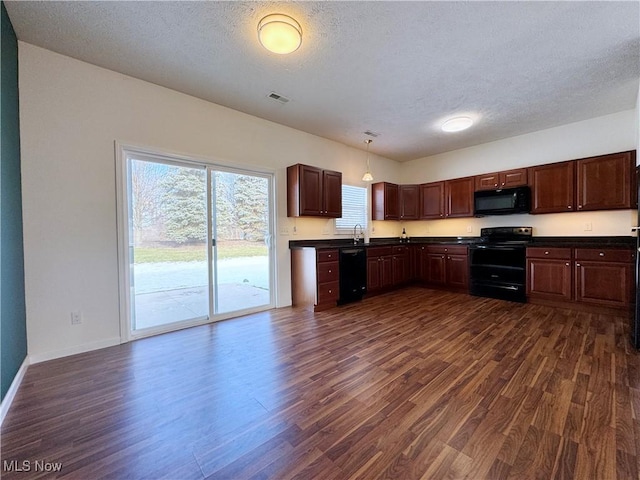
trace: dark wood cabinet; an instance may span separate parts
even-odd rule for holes
[[[367,289],[368,293],[375,293],[380,290],[387,289],[393,285],[393,255],[391,246],[383,247],[371,247],[367,248]]]
[[[637,191],[634,187],[635,169],[635,152],[624,152],[620,153],[577,160],[576,164],[577,176],[576,190],[577,194],[577,211],[620,209],[635,208]]]
[[[575,161],[570,161],[528,168],[528,177],[531,189],[531,214],[567,212],[575,211],[574,206],[574,200],[575,194],[574,183]]]
[[[475,190],[493,190],[501,188],[509,188],[518,186],[527,185],[527,168],[520,168],[522,169],[517,169],[480,175],[475,177]]]
[[[314,216],[338,218],[342,216],[342,173],[301,164],[297,164],[287,167],[287,213],[288,217]]]
[[[474,212],[474,177],[467,177],[445,181],[445,217],[449,218],[458,217],[472,217]]]
[[[301,306],[319,311],[336,306],[339,295],[339,258],[337,249],[323,250],[317,250],[311,247],[291,250],[292,296],[292,306]]]
[[[392,281],[393,285],[401,285],[407,283],[410,279],[410,248],[407,246],[394,246],[392,249]]]
[[[400,220],[418,220],[420,216],[419,213],[419,185],[399,185],[399,192]]]
[[[429,183],[419,185],[419,215],[421,219],[431,219],[444,218],[445,212],[445,204],[444,181]]]
[[[399,185],[386,182],[379,182],[371,185],[372,205],[372,220],[399,220],[400,216],[399,191]]]
[[[455,289],[468,289],[468,258],[467,254],[449,254],[446,259],[446,285]]]
[[[548,301],[568,303],[578,306],[582,305],[589,308],[600,307],[626,310],[634,303],[634,274],[635,253],[633,249],[556,248],[528,247],[527,252],[527,296],[532,301]]]
[[[627,308],[633,303],[634,287],[634,252],[630,250],[604,249],[575,249],[575,300],[579,302],[606,306]]]
[[[526,288],[528,297],[534,298],[564,301],[570,301],[572,297],[572,269],[571,265],[572,253],[570,248],[543,248],[535,247],[527,249],[527,281]]]
[[[427,245],[423,251],[423,270],[421,280],[432,286],[440,286],[455,290],[468,290],[468,254],[466,246],[456,245]]]

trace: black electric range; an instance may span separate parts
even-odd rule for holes
[[[532,227],[492,227],[481,229],[481,236],[479,241],[469,246],[470,258],[470,291],[472,295],[495,298],[519,302],[526,302],[526,247],[532,240]]]

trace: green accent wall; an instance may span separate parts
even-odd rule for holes
[[[18,77],[18,50],[17,39],[3,2],[1,8],[1,64],[0,69],[1,85],[0,90],[1,104],[0,127],[1,132],[0,145],[0,301],[0,400],[4,398],[27,354],[26,321],[24,279],[24,267],[22,211],[19,118]]]

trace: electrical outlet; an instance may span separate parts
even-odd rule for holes
[[[375,233],[375,227],[372,223],[371,228],[371,233]]]
[[[585,222],[584,225],[584,231],[592,231],[592,223],[590,222]]]
[[[289,235],[289,229],[288,225],[281,225],[280,228],[280,235],[285,235],[283,236]]]
[[[294,225],[292,228],[292,233],[293,235],[297,235],[297,227]]]
[[[71,314],[71,324],[74,325],[80,324],[82,323],[82,319],[81,312],[79,311],[72,311]]]
[[[473,231],[473,229],[471,225],[468,225],[466,228],[467,233],[472,233]]]

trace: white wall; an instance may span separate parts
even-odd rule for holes
[[[365,152],[352,148],[63,56],[20,42],[19,46],[21,139],[28,346],[29,353],[35,361],[119,343],[118,288],[114,141],[234,164],[272,169],[276,173],[278,222],[293,222],[286,215],[286,165],[304,163],[342,171],[344,183],[363,185],[361,178],[365,168]],[[277,236],[277,306],[291,304],[289,239],[321,238],[325,220],[296,219],[298,236]],[[398,181],[399,169],[397,162],[371,155],[373,175],[392,181]],[[83,324],[71,326],[69,319],[71,310],[82,310]]]
[[[402,163],[401,177],[402,183],[421,183],[461,177],[509,169],[556,162],[634,149],[638,146],[636,125],[638,110],[634,109],[498,141]],[[630,236],[630,227],[635,224],[636,212],[631,210],[601,212],[582,212],[559,214],[533,215],[438,220],[432,221],[404,222],[408,233],[413,236],[457,236],[478,235],[480,228],[491,226],[524,225],[534,226],[534,235],[549,236],[581,235],[588,236]],[[592,230],[586,230],[588,223]]]

